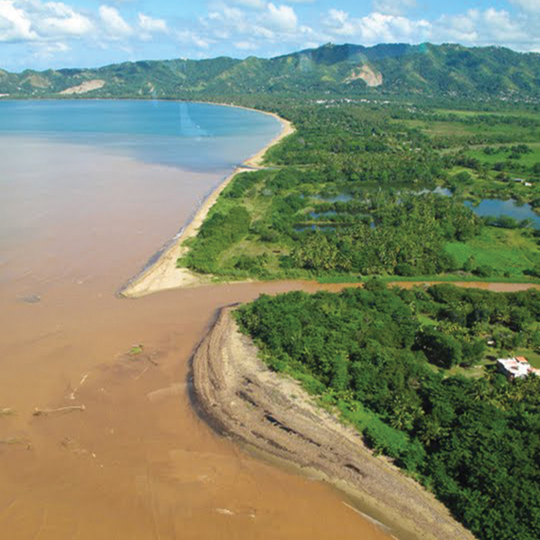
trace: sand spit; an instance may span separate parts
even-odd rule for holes
[[[192,220],[160,255],[157,259],[137,276],[123,287],[118,293],[122,296],[132,298],[140,297],[160,291],[177,288],[195,287],[211,281],[211,277],[194,273],[185,268],[178,268],[176,264],[178,259],[184,255],[189,248],[184,245],[187,240],[196,236],[201,226],[224,189],[230,184],[237,174],[261,169],[264,156],[270,148],[295,131],[292,123],[272,113],[261,112],[279,119],[283,126],[281,133],[260,151],[249,158],[220,184],[201,205]],[[226,104],[217,104],[224,106],[231,106]]]
[[[387,460],[375,457],[364,445],[361,436],[351,428],[342,425],[334,416],[318,407],[296,381],[270,371],[258,357],[258,351],[249,338],[240,333],[231,314],[231,308],[225,308],[220,314],[214,326],[199,347],[193,358],[194,399],[203,416],[219,431],[245,444],[247,448],[275,461],[294,466],[310,476],[325,480],[348,494],[362,512],[370,516],[402,540],[473,540],[473,536],[452,518],[446,508],[414,481],[403,474]]]

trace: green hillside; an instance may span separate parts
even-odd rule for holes
[[[267,94],[355,95],[372,94],[392,95],[415,94],[438,97],[491,97],[527,100],[540,98],[540,54],[524,54],[500,47],[468,48],[458,45],[430,45],[383,44],[368,48],[357,45],[328,45],[270,59],[250,57],[244,60],[223,57],[198,61],[182,59],[175,60],[130,62],[93,69],[68,69],[39,72],[28,70],[18,74],[0,70],[0,94],[7,94],[11,97],[51,97],[67,90],[70,97],[81,95],[89,97],[130,97],[185,98],[200,96]]]

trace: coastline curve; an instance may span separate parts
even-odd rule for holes
[[[281,132],[262,149],[247,159],[219,184],[202,202],[195,212],[193,216],[177,235],[150,259],[141,272],[132,278],[118,290],[118,296],[126,298],[137,298],[163,290],[192,287],[210,282],[211,277],[197,274],[186,268],[177,268],[176,261],[185,254],[188,248],[184,245],[187,240],[196,236],[198,231],[221,194],[238,174],[263,169],[263,164],[264,157],[268,150],[286,137],[294,133],[295,129],[292,123],[274,113],[223,103],[208,103],[217,106],[225,106],[250,110],[276,118],[282,125]]]

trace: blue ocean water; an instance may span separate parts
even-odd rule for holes
[[[277,119],[254,111],[208,104],[177,102],[75,100],[71,101],[0,101],[0,135],[35,137],[73,143],[94,145],[113,153],[124,155],[147,162],[179,167],[187,170],[200,171],[225,170],[237,165],[258,151],[281,132],[281,124]]]

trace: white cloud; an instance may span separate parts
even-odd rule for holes
[[[351,17],[347,12],[334,9],[329,11],[323,22],[328,39],[338,41],[346,41],[368,45],[399,42],[418,43],[429,41],[434,43],[455,42],[470,46],[501,45],[524,51],[532,51],[540,49],[540,18],[513,15],[508,11],[489,8],[484,10],[472,9],[458,15],[444,15],[435,20],[413,19],[404,16],[385,14],[375,12],[360,18]]]
[[[329,9],[328,16],[324,22],[330,32],[337,35],[346,36],[352,36],[355,32],[355,25],[353,21],[349,19],[349,14],[345,11],[334,9]]]
[[[534,21],[527,21],[521,18],[513,18],[508,11],[490,8],[483,11],[476,9],[469,10],[465,13],[455,16],[443,16],[435,22],[432,37],[434,41],[450,41],[457,42],[467,45],[503,45],[510,46],[519,50],[533,50],[536,43],[540,43],[540,35]]]
[[[42,2],[38,0],[0,0],[0,41],[36,41],[61,38],[62,37],[82,37],[92,31],[93,27],[91,20],[71,7],[61,2]]]
[[[327,31],[333,36],[349,39],[363,44],[372,45],[377,43],[413,42],[423,42],[430,36],[432,25],[426,20],[413,20],[400,16],[389,15],[380,13],[372,13],[362,18],[351,18],[347,12],[336,10],[330,10],[324,21]]]
[[[62,42],[52,43],[43,42],[39,42],[34,45],[35,48],[34,57],[40,60],[49,60],[55,58],[56,55],[70,51],[70,47],[66,44]]]
[[[30,20],[22,9],[16,7],[13,0],[2,0],[0,3],[0,41],[6,42],[13,41],[35,40],[39,37],[32,29]]]
[[[373,0],[373,8],[375,12],[392,15],[401,15],[407,12],[408,10],[417,6],[417,0]]]
[[[99,7],[99,15],[105,31],[113,39],[121,39],[131,35],[133,31],[131,27],[122,17],[117,9],[113,7],[105,5]]]
[[[511,3],[515,5],[519,8],[527,12],[540,14],[540,0],[510,0]]]
[[[92,22],[85,16],[63,3],[47,2],[38,9],[42,17],[36,18],[35,23],[41,34],[52,36],[65,35],[82,36],[90,32],[93,28]]]
[[[138,16],[139,27],[144,31],[150,33],[168,33],[168,26],[166,20],[153,18],[142,13],[139,13]]]
[[[199,48],[204,49],[208,49],[213,42],[214,44],[214,40],[209,39],[201,37],[198,33],[188,30],[181,30],[176,33],[176,37],[178,41],[186,45],[193,45]]]
[[[235,5],[231,5],[222,1],[212,4],[212,8],[207,17],[200,20],[204,29],[204,33],[211,36],[219,41],[228,41],[232,39],[234,44],[241,44],[240,50],[247,42],[259,48],[267,44],[290,42],[301,43],[307,27],[299,26],[297,14],[291,6],[269,2],[256,3],[251,0],[235,0]],[[247,11],[240,9],[239,5],[248,2],[251,10]]]
[[[296,30],[298,20],[295,12],[292,7],[284,5],[277,6],[270,2],[267,7],[267,11],[264,16],[263,21],[267,23],[270,26],[284,32],[292,32]]]
[[[251,51],[257,49],[257,45],[249,41],[240,41],[242,42],[238,42],[234,43],[235,48],[239,50],[247,51]]]
[[[151,46],[168,56],[173,47],[181,46],[183,55],[212,56],[257,50],[266,55],[313,47],[329,41],[372,45],[383,42],[397,42],[418,43],[428,41],[436,43],[457,42],[467,45],[504,45],[522,51],[540,51],[540,0],[508,0],[518,9],[473,9],[431,18],[407,16],[408,10],[421,5],[420,0],[370,0],[374,11],[361,17],[351,15],[344,10],[331,9],[322,16],[319,23],[311,27],[304,24],[302,5],[313,0],[210,0],[207,16],[188,20],[156,18],[138,10],[139,0],[100,0],[91,8],[77,8],[72,1],[28,0],[0,0],[0,42],[6,51],[10,42],[13,51],[24,51],[24,43],[31,44],[26,48],[43,57],[56,54],[56,60],[70,49],[69,60],[76,65],[82,49],[73,45],[82,41],[84,47],[137,54]],[[106,56],[100,53],[97,62]],[[143,44],[152,40],[152,45]]]
[[[504,10],[488,9],[471,9],[460,14],[443,16],[432,19],[405,16],[403,11],[417,6],[417,0],[374,0],[373,5],[380,9],[362,17],[354,17],[343,10],[331,9],[322,17],[319,25],[313,28],[303,25],[290,1],[282,4],[278,1],[270,2],[255,0],[214,0],[208,16],[201,19],[200,34],[215,41],[217,46],[232,47],[238,50],[250,50],[255,47],[266,52],[284,48],[292,50],[320,44],[328,41],[357,43],[367,45],[382,43],[460,42],[466,45],[506,45],[519,50],[537,50],[540,45],[540,23],[534,24],[536,18],[521,16]]]
[[[479,15],[478,10],[471,10],[465,14],[461,14],[454,16],[448,16],[444,15],[437,21],[436,26],[438,30],[439,38],[445,41],[464,43],[475,43],[479,38],[477,30],[477,22]]]

